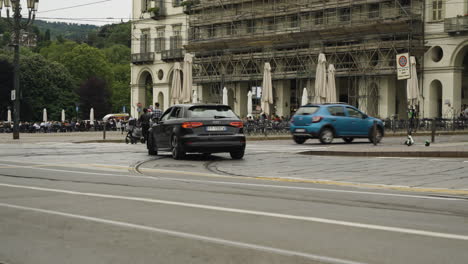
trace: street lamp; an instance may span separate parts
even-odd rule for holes
[[[0,17],[2,8],[5,7],[7,15],[7,21],[12,29],[13,33],[13,41],[11,45],[14,47],[14,94],[15,92],[14,101],[14,118],[13,135],[13,139],[19,139],[19,131],[20,109],[20,102],[21,96],[19,78],[19,56],[20,38],[21,30],[27,30],[34,21],[36,12],[38,8],[39,0],[26,0],[27,4],[28,14],[28,18],[26,22],[21,21],[22,17],[21,12],[22,9],[21,4],[21,0],[0,0]],[[13,17],[10,17],[10,9],[13,13]]]

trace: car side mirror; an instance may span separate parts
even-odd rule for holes
[[[369,118],[367,117],[369,116],[364,114],[362,118],[365,119]]]

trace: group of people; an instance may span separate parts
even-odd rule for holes
[[[124,131],[126,126],[126,121],[122,120],[109,119],[107,122],[94,120],[94,122],[87,120],[76,120],[60,122],[58,121],[36,122],[20,122],[19,127],[19,131],[22,133],[45,133],[68,132],[73,132],[96,131],[102,131],[106,126],[106,130],[119,131]],[[9,133],[13,131],[13,122],[0,122],[0,133]]]
[[[163,113],[158,102],[156,102],[154,106],[154,109],[152,106],[143,109],[143,114],[139,117],[138,122],[141,126],[144,139],[146,140],[148,136],[148,131],[151,125],[151,123],[157,120],[161,117]]]

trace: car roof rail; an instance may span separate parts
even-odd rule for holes
[[[342,102],[330,102],[328,103],[323,103],[323,105],[340,104],[347,105],[348,105],[348,103]]]

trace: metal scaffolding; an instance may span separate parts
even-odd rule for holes
[[[271,63],[273,80],[296,80],[296,89],[303,83],[314,78],[317,60],[319,53],[326,53],[327,62],[335,65],[337,78],[347,78],[347,102],[357,106],[365,106],[371,115],[378,108],[374,105],[378,100],[378,87],[375,83],[379,76],[396,75],[395,57],[397,53],[410,52],[413,56],[422,57],[424,50],[422,39],[422,12],[423,0],[256,0],[201,0],[190,9],[189,22],[189,42],[185,49],[196,54],[194,80],[198,83],[217,87],[224,83],[261,81],[264,62]]]

